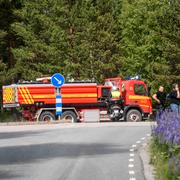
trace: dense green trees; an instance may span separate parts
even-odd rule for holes
[[[2,0],[0,2],[0,85],[2,82],[6,82],[8,79],[6,75],[6,74],[9,69],[13,69],[15,64],[15,60],[12,51],[12,49],[19,43],[17,39],[16,38],[16,34],[13,33],[10,25],[18,20],[18,17],[14,14],[14,10],[22,7],[20,1]],[[12,79],[12,77],[9,78]]]
[[[72,47],[74,51],[75,56],[74,58],[79,62],[75,65],[77,66],[73,75],[73,77],[77,78],[94,79],[98,81],[103,81],[104,77],[114,76],[118,76],[122,63],[121,57],[120,42],[120,37],[118,36],[119,30],[117,26],[118,19],[115,13],[117,9],[118,5],[114,0],[100,0],[98,1],[85,1],[80,10],[76,9],[77,13],[81,13],[81,15],[75,20],[74,25],[74,31],[75,29],[74,38],[74,43]],[[75,61],[72,60],[72,64],[77,61]],[[71,71],[67,72],[71,74]]]
[[[22,46],[13,49],[14,56],[17,61],[15,68],[16,73],[21,73],[23,78],[34,78],[43,74],[52,74],[58,71],[62,72],[66,76],[78,79],[91,79],[93,78],[99,81],[106,77],[113,75],[118,75],[121,64],[121,52],[119,48],[120,45],[118,35],[117,37],[118,30],[116,24],[118,18],[114,15],[117,3],[113,1],[105,0],[98,1],[93,3],[92,1],[68,1],[70,2],[54,0],[50,1],[41,0],[39,1],[25,1],[23,8],[15,12],[21,19],[21,21],[12,24],[14,33],[21,39],[23,43]]]
[[[154,87],[161,83],[167,84],[180,80],[180,5],[179,0],[113,0],[40,0],[0,0],[0,83],[7,83],[17,78],[30,79],[34,79],[42,75],[51,75],[56,72],[61,72],[66,78],[83,79],[94,79],[100,82],[106,77],[121,75],[125,76],[139,74]]]
[[[180,79],[180,24],[180,5],[179,1],[175,1],[165,0],[161,1],[155,0],[137,0],[131,1],[125,0],[123,3],[121,16],[122,34],[122,46],[124,54],[125,62],[124,69],[126,73],[134,73],[141,74],[144,79],[148,80],[150,84],[157,86],[159,84],[163,84],[168,85],[174,81],[179,81]]]

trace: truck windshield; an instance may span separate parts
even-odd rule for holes
[[[144,85],[142,84],[135,84],[134,87],[134,93],[137,95],[147,96],[148,94],[148,93]]]

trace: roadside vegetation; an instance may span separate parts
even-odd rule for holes
[[[11,115],[11,111],[0,110],[0,122],[6,122],[15,121],[13,118],[12,113]]]
[[[21,116],[20,111],[19,109],[15,110],[17,109],[2,110],[1,108],[0,113],[0,122],[14,122],[18,121],[18,122],[23,120]]]
[[[165,86],[169,86],[174,82],[180,82],[180,64],[179,60],[180,56],[180,5],[179,0],[165,0],[161,1],[157,0],[87,0],[80,1],[70,0],[37,0],[0,0],[0,84],[7,84],[15,82],[20,79],[33,80],[43,75],[51,75],[56,72],[60,72],[65,76],[66,80],[73,78],[77,80],[86,79],[93,79],[99,82],[103,82],[104,78],[115,76],[129,76],[140,75],[154,90],[163,82]]]
[[[164,112],[159,112],[156,119],[157,121],[157,126],[153,127],[153,138],[151,142],[150,148],[151,152],[151,163],[154,165],[156,173],[156,179],[159,180],[176,180],[180,179],[180,114],[171,112],[167,110]]]

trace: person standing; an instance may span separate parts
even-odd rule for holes
[[[163,86],[159,86],[159,88],[157,92],[152,96],[153,98],[157,103],[157,109],[165,109],[166,97],[166,93],[164,91],[164,87]]]
[[[114,86],[112,89],[111,95],[112,99],[117,100],[119,100],[121,96],[121,94],[119,88],[118,88]]]
[[[170,106],[172,111],[175,112],[179,112],[180,97],[179,87],[178,84],[173,84],[173,89],[169,95],[170,101]]]

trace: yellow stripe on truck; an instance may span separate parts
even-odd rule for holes
[[[27,104],[31,104],[31,102],[27,93],[24,87],[22,87],[22,91],[27,101]]]
[[[28,104],[28,100],[27,102],[25,95],[24,97],[24,94],[22,90],[22,88],[18,88],[21,95],[22,96],[25,103]]]
[[[78,98],[89,97],[97,97],[97,94],[93,93],[89,94],[90,93],[86,94],[62,94],[62,98],[77,98],[80,97]],[[32,95],[33,99],[36,99],[41,98],[39,99],[44,98],[55,98],[55,95]]]
[[[35,99],[40,99],[47,98],[47,99],[51,98],[55,98],[55,95],[32,95],[32,98]]]
[[[32,105],[33,103],[34,105],[34,101],[31,94],[30,93],[29,89],[26,87],[25,88],[25,89],[29,98],[29,99]]]
[[[129,95],[129,99],[133,99],[146,100],[150,100],[151,98],[147,96],[133,95]]]

